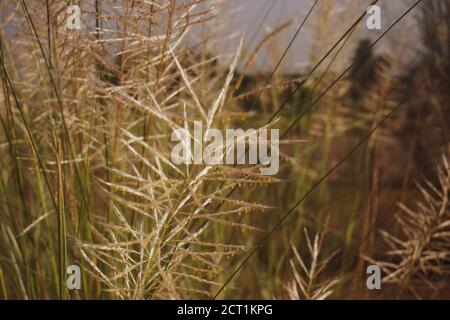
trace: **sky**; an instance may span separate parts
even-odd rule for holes
[[[232,12],[228,18],[224,19],[231,33],[236,32],[244,36],[244,48],[255,48],[264,36],[270,32],[274,27],[290,20],[292,24],[274,40],[267,43],[266,49],[261,51],[253,68],[253,72],[272,70],[279,59],[312,5],[313,0],[225,0],[221,10]],[[285,58],[281,68],[286,72],[296,72],[301,70],[314,58],[326,52],[329,48],[366,9],[372,0],[319,0],[313,12],[296,39]],[[370,31],[366,27],[366,18],[362,21],[349,42],[348,51],[343,50],[343,56],[348,58],[358,40],[365,38],[375,39],[414,2],[410,0],[380,0],[382,29]],[[415,21],[413,11],[409,16],[388,34],[378,46],[378,50],[389,52],[397,50],[400,41],[408,41],[415,36],[414,32]]]
[[[311,7],[313,0],[208,0],[205,5],[210,5],[218,1],[223,1],[217,8],[218,18],[222,20],[224,27],[219,44],[215,43],[210,49],[214,53],[219,54],[223,52],[233,53],[241,36],[244,40],[244,51],[251,52],[266,35],[276,27],[286,22],[292,22],[289,26],[276,36],[270,39],[259,53],[254,64],[246,71],[251,72],[267,72],[273,70],[302,21]],[[292,45],[280,66],[280,71],[287,73],[302,72],[311,62],[320,58],[368,7],[372,0],[320,0]],[[370,31],[365,27],[367,19],[363,19],[340,55],[340,59],[346,62],[351,56],[355,46],[359,40],[367,37],[375,40],[398,17],[412,4],[414,0],[380,0],[382,29]],[[410,16],[393,29],[377,46],[378,51],[388,52],[403,50],[405,56],[414,54],[414,50],[403,49],[410,46],[416,36],[414,11]],[[215,32],[214,28],[209,32]]]

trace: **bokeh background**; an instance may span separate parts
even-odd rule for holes
[[[0,297],[4,299],[184,299],[445,299],[449,298],[450,228],[449,192],[450,52],[450,0],[380,1],[382,30],[367,30],[365,12],[371,1],[215,0],[122,0],[14,0],[0,3]],[[191,128],[196,120],[211,128],[276,128],[282,132],[280,170],[276,176],[261,177],[258,166],[196,165],[175,166],[170,160],[171,134],[175,128]],[[382,277],[381,290],[368,290],[366,269],[370,265],[379,265]],[[69,291],[66,282],[68,265],[81,266],[81,289]],[[68,5],[80,5],[82,30],[67,30]]]

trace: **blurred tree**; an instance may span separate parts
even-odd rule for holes
[[[427,77],[428,85],[428,90],[440,101],[447,112],[445,112],[447,123],[450,119],[449,99],[450,97],[450,14],[450,0],[431,0],[425,2],[419,21],[422,41],[423,45],[422,55],[420,64],[424,66],[424,69],[432,76]]]
[[[349,95],[352,100],[358,101],[365,96],[371,91],[381,78],[381,73],[385,67],[389,66],[389,62],[383,56],[374,54],[370,40],[366,39],[362,39],[359,43],[355,51],[353,59],[353,67],[350,71],[349,80],[350,78],[350,84]]]
[[[450,20],[450,0],[430,0],[424,2],[418,18],[420,37],[420,42],[415,59],[410,63],[410,67],[401,75],[400,82],[401,87],[400,92],[403,96],[408,95],[419,82],[425,80],[425,85],[415,92],[414,99],[408,102],[408,106],[405,110],[405,121],[402,125],[402,133],[405,144],[415,140],[413,154],[415,162],[421,170],[421,174],[432,176],[432,172],[438,158],[444,153],[448,151],[450,138],[449,124],[450,120]]]

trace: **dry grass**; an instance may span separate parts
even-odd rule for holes
[[[423,185],[417,185],[423,199],[418,201],[414,209],[408,208],[405,204],[400,204],[401,212],[395,217],[399,235],[394,235],[387,232],[381,232],[390,249],[385,254],[389,260],[385,261],[370,261],[381,266],[386,275],[382,280],[386,283],[393,283],[399,286],[398,296],[401,296],[406,289],[410,290],[416,297],[422,299],[423,285],[428,285],[433,294],[444,285],[450,271],[448,267],[450,256],[449,230],[450,224],[449,196],[450,184],[450,170],[448,160],[444,157],[437,173],[438,185],[434,184],[427,179]]]
[[[236,12],[227,12],[225,2],[209,0],[113,1],[82,1],[83,29],[78,31],[65,29],[66,0],[16,0],[0,3],[0,153],[0,299],[126,299],[269,298],[312,299],[380,298],[429,297],[448,298],[449,210],[448,202],[449,172],[448,89],[436,84],[448,82],[448,51],[442,50],[447,42],[449,2],[421,4],[411,10],[420,10],[421,17],[416,24],[424,46],[402,48],[418,52],[407,69],[402,58],[377,52],[378,41],[359,41],[361,30],[352,27],[363,23],[364,14],[354,7],[339,19],[341,28],[334,30],[334,0],[311,7],[311,16],[305,12],[299,21],[281,21],[270,27],[253,49],[247,47],[228,20]],[[171,161],[171,133],[178,128],[192,128],[194,121],[202,121],[204,129],[279,127],[283,133],[280,173],[273,177],[261,176],[258,166],[208,165],[204,164],[174,165]],[[284,75],[279,72],[252,75],[246,72],[275,52],[289,53],[282,33],[292,27],[299,31],[297,40],[312,32],[313,46],[305,73]],[[364,287],[366,258],[383,266],[385,290],[374,295]],[[66,267],[75,263],[82,267],[82,290],[66,290]],[[396,202],[402,203],[394,225],[380,237],[378,230],[387,229]],[[425,180],[436,167],[436,158],[445,155],[435,180]],[[401,100],[405,103],[386,123],[379,123]],[[403,22],[403,17],[391,25],[390,36]],[[421,201],[412,184],[416,181],[426,181],[419,187]],[[269,65],[278,66],[282,61],[278,55]]]

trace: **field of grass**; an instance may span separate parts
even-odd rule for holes
[[[0,299],[425,299],[450,299],[450,164],[450,0],[406,1],[404,10],[371,39],[360,36],[365,24],[365,11],[350,10],[335,32],[330,19],[336,0],[309,1],[309,10],[297,19],[276,24],[251,48],[229,21],[233,13],[221,0],[82,0],[13,0],[0,2]],[[261,176],[260,165],[173,164],[171,157],[173,130],[193,127],[195,121],[201,121],[204,129],[265,128],[280,129],[280,170],[275,176]],[[277,68],[286,56],[296,59],[288,43],[301,40],[309,31],[314,39],[308,64],[303,71],[289,73]],[[403,29],[408,18],[418,34],[415,43],[398,41],[389,54],[379,49],[387,38]],[[67,9],[70,4],[81,5],[82,30],[67,30]],[[375,264],[382,269],[382,290],[368,290],[366,267]],[[67,289],[67,266],[81,266],[81,290]],[[286,41],[281,35],[288,28],[298,31]],[[256,64],[269,64],[271,72],[259,71]]]

